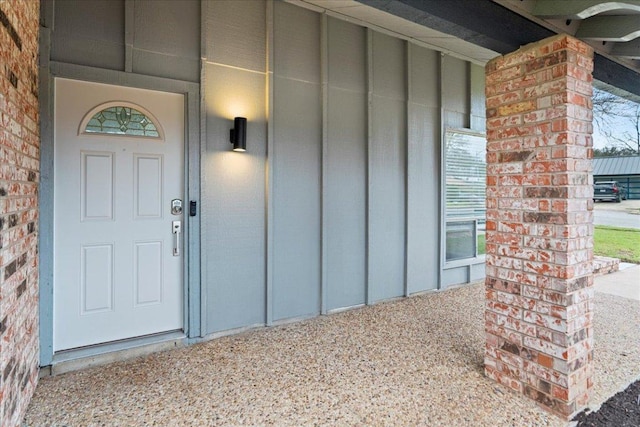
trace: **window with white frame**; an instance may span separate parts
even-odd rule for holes
[[[446,262],[474,258],[485,253],[486,193],[486,137],[482,134],[469,130],[447,129],[445,133],[444,171],[445,181],[444,185],[445,201],[445,232]]]

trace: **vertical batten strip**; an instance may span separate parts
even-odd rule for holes
[[[467,127],[470,129],[474,129],[473,125],[472,116],[473,105],[472,102],[472,94],[473,84],[471,80],[471,63],[467,61],[465,62],[466,72],[466,83],[467,87],[466,100],[468,114],[467,115]]]
[[[412,73],[411,64],[413,51],[411,43],[405,40],[405,62],[406,66],[405,79],[406,98],[405,121],[406,125],[405,158],[405,162],[404,185],[405,189],[404,208],[405,223],[404,226],[404,296],[409,296],[410,292],[409,288],[408,271],[409,249],[408,245],[409,221],[409,188],[410,166],[409,162],[411,129],[410,118],[411,117],[413,96],[412,95]]]
[[[437,289],[443,289],[444,264],[446,245],[445,239],[447,234],[444,231],[446,226],[445,215],[445,179],[446,169],[444,145],[444,130],[445,126],[444,119],[445,116],[444,111],[443,96],[444,90],[443,86],[444,64],[445,53],[439,54],[439,68],[438,85],[439,89],[438,100],[440,115],[439,121],[440,125],[439,144],[440,150],[440,171],[439,175],[440,183],[440,204],[439,213],[440,219],[439,236],[438,236],[440,243],[438,284]]]
[[[201,2],[201,40],[200,83],[200,138],[201,142],[200,149],[200,159],[206,159],[207,153],[207,113],[206,90],[203,90],[207,87],[206,72],[206,64],[208,55],[207,48],[207,22],[209,2]],[[200,273],[200,331],[199,336],[203,335],[207,332],[208,319],[207,315],[208,277],[208,250],[200,251],[200,260],[201,264]],[[208,204],[209,198],[207,194],[209,187],[207,184],[207,174],[204,168],[205,162],[201,162],[200,184],[202,191],[198,210],[198,214],[202,219],[204,213],[208,211]],[[200,248],[206,247],[208,232],[207,220],[200,220]]]
[[[266,100],[265,111],[267,131],[266,152],[265,185],[265,197],[266,261],[265,265],[266,271],[265,325],[271,325],[273,322],[273,256],[274,252],[273,241],[273,204],[270,199],[273,193],[273,171],[274,143],[274,128],[271,115],[273,111],[274,104],[273,93],[273,56],[274,48],[273,37],[274,9],[273,0],[269,0],[265,3],[266,11],[266,72],[265,76],[266,80]]]
[[[320,310],[321,314],[326,314],[328,309],[327,260],[327,228],[325,212],[325,202],[327,199],[327,190],[326,186],[327,180],[327,167],[326,163],[328,156],[328,18],[325,12],[321,18],[321,35],[320,40],[321,46],[320,51],[321,81],[322,123],[321,136],[322,142],[321,165],[321,192],[320,196],[321,222],[321,267]]]
[[[125,0],[125,14],[124,18],[125,24],[125,56],[124,61],[125,65],[124,70],[126,72],[133,72],[133,54],[134,32],[134,25],[135,18],[134,9],[135,7],[134,0]]]
[[[366,222],[365,253],[365,303],[369,306],[372,302],[370,288],[370,279],[371,275],[370,266],[370,232],[371,234],[370,221],[371,209],[370,202],[371,180],[370,169],[371,171],[371,158],[373,125],[372,115],[373,91],[373,32],[369,27],[366,30],[367,56],[366,60],[367,62],[367,128],[366,177],[366,213],[365,218]]]

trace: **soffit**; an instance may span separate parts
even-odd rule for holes
[[[570,34],[592,45],[598,53],[606,54],[625,62],[630,67],[640,70],[640,23],[640,0],[605,1],[601,0],[493,0],[504,6],[557,32],[562,32]]]
[[[491,59],[499,55],[499,53],[449,34],[428,27],[420,23],[414,22],[376,8],[358,2],[354,0],[286,0],[290,3],[320,12],[360,25],[371,28],[380,32],[411,41],[418,45],[424,46],[463,59],[482,65]]]

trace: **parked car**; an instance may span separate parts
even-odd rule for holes
[[[624,199],[626,199],[624,188],[625,187],[620,186],[617,181],[602,181],[594,184],[594,193],[593,200],[595,201],[612,200],[617,203],[620,203]]]

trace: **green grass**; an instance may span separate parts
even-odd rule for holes
[[[594,255],[618,258],[622,261],[639,264],[640,262],[640,229],[635,229],[605,226],[595,226],[594,237]]]
[[[483,234],[478,234],[477,237],[477,251],[478,255],[485,254],[486,252],[486,236],[483,232]]]

